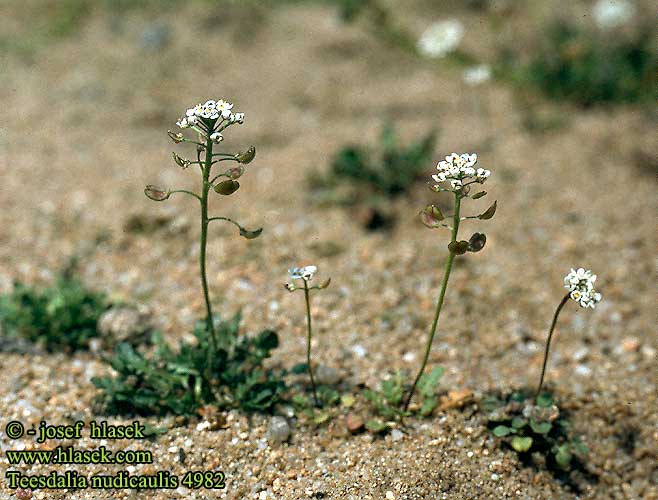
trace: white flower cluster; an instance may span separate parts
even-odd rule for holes
[[[417,49],[422,55],[433,58],[438,58],[443,57],[458,47],[464,35],[464,28],[461,22],[455,19],[451,19],[434,23],[424,31],[417,43]]]
[[[443,161],[439,162],[437,166],[438,174],[432,175],[432,178],[437,184],[446,181],[450,181],[451,190],[456,192],[462,190],[465,181],[473,177],[473,182],[484,183],[490,175],[490,171],[482,168],[474,168],[477,161],[477,154],[462,154],[452,153]]]
[[[219,100],[209,100],[202,104],[198,104],[194,107],[187,110],[185,114],[176,124],[181,128],[186,128],[198,124],[200,119],[215,121],[221,117],[222,121],[226,120],[230,123],[243,123],[244,119],[244,113],[232,113],[233,104],[221,99]]]
[[[307,282],[312,280],[314,276],[317,271],[317,266],[309,265],[310,266],[299,267],[295,267],[287,271],[292,279],[302,279]]]
[[[570,298],[579,303],[580,306],[586,308],[594,308],[597,303],[601,300],[601,294],[596,291],[594,286],[597,276],[591,273],[591,271],[580,268],[576,270],[572,269],[564,278],[564,287],[570,290]]]

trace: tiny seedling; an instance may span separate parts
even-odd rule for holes
[[[413,413],[409,410],[401,408],[405,392],[405,375],[399,371],[381,382],[379,390],[365,389],[363,394],[365,399],[370,403],[373,412],[378,418],[372,419],[365,423],[367,429],[376,433],[383,432],[389,429],[394,422],[399,421]],[[418,410],[418,414],[423,417],[429,417],[439,405],[439,399],[437,393],[439,383],[444,373],[444,368],[435,365],[429,374],[423,374],[418,384],[418,389],[422,402]]]
[[[483,402],[483,407],[488,413],[488,427],[492,434],[526,461],[532,461],[532,453],[543,457],[545,467],[551,471],[564,473],[581,466],[581,460],[587,456],[588,450],[584,443],[577,437],[572,436],[570,432],[570,423],[565,413],[558,408],[551,394],[545,393],[535,401],[527,392],[516,392],[504,398],[490,397]]]
[[[313,286],[309,286],[309,282],[313,279],[318,268],[314,264],[300,268],[295,267],[289,270],[289,274],[291,279],[302,283],[302,287],[296,286],[292,283],[286,283],[285,288],[291,293],[299,290],[303,290],[305,299],[307,324],[307,348],[306,365],[311,383],[314,404],[317,407],[321,406],[314,378],[311,360],[312,336],[312,320],[310,298],[310,292],[313,290],[321,290],[327,288],[331,282],[330,278],[321,284]]]
[[[433,321],[420,368],[404,402],[404,410],[408,410],[410,404],[417,386],[422,377],[428,360],[443,304],[454,259],[469,252],[478,252],[484,248],[486,241],[486,236],[481,233],[474,233],[469,240],[458,240],[458,233],[461,222],[468,219],[488,220],[494,216],[497,206],[496,201],[479,215],[471,216],[461,216],[461,202],[468,198],[475,200],[486,196],[487,192],[481,191],[471,194],[471,189],[474,185],[483,183],[490,177],[490,171],[482,168],[475,168],[478,155],[453,153],[437,165],[438,174],[433,175],[434,184],[431,189],[436,193],[445,192],[452,193],[454,202],[452,215],[445,216],[436,205],[428,205],[420,214],[420,220],[429,228],[447,227],[451,232],[451,238],[448,247],[448,258],[445,263],[444,274]],[[443,221],[452,218],[452,226]]]

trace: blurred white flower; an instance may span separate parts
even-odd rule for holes
[[[426,29],[418,40],[417,47],[418,51],[423,55],[433,58],[438,58],[443,57],[458,47],[464,35],[464,28],[461,22],[455,19],[441,21],[433,24]]]
[[[618,27],[625,24],[631,20],[635,14],[635,6],[630,2],[626,0],[599,0],[594,6],[592,10],[594,21],[599,28],[604,29],[610,29]]]
[[[215,132],[210,135],[210,139],[214,142],[212,143],[219,144],[223,139],[223,138],[222,134],[218,132]]]
[[[579,303],[580,306],[586,308],[594,308],[597,303],[601,300],[601,294],[596,291],[594,286],[597,276],[591,273],[591,271],[580,267],[576,270],[572,269],[564,278],[564,287],[570,290],[570,298]]]
[[[295,267],[287,271],[292,279],[302,279],[307,282],[312,280],[314,276],[317,271],[317,266],[309,265],[310,266],[299,267]]]
[[[491,79],[491,70],[489,65],[484,64],[480,65],[476,65],[466,69],[463,74],[463,81],[468,85],[472,86],[476,86],[486,82]]]
[[[460,191],[465,183],[469,179],[473,179],[473,182],[483,183],[490,175],[490,171],[481,168],[475,169],[474,167],[477,162],[477,154],[462,154],[452,153],[443,161],[439,162],[437,166],[438,174],[432,175],[432,179],[438,184],[446,181],[450,181],[450,187],[452,191]]]

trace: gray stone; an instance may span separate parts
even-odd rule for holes
[[[139,305],[141,306],[116,306],[103,313],[99,319],[98,324],[98,330],[105,345],[111,347],[122,342],[126,342],[136,345],[145,341],[147,336],[151,331],[153,327],[152,322],[152,314],[150,310],[147,306]]]
[[[288,440],[290,436],[291,432],[290,427],[286,418],[281,416],[274,416],[270,420],[267,431],[267,436],[269,441],[278,443],[282,443]]]
[[[315,370],[315,379],[318,384],[327,385],[335,385],[340,381],[341,377],[338,371],[331,367],[324,365],[319,365]]]

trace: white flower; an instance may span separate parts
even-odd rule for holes
[[[443,57],[457,48],[464,35],[464,28],[461,22],[455,19],[441,21],[433,24],[425,30],[419,39],[417,45],[418,51],[422,54],[428,57],[437,58]]]
[[[591,273],[591,271],[580,267],[576,270],[572,269],[564,278],[564,287],[570,290],[569,297],[578,303],[581,307],[588,308],[594,308],[597,303],[601,301],[601,294],[595,290],[594,286],[597,276]]]
[[[490,170],[487,170],[482,168],[478,168],[475,174],[479,182],[483,182],[489,177],[491,173]]]
[[[483,183],[490,175],[490,171],[480,168],[475,168],[477,161],[477,155],[465,153],[463,154],[452,153],[437,164],[438,174],[432,175],[432,179],[437,183],[436,188],[440,182],[449,181],[452,192],[461,190],[464,185],[464,181],[471,179],[475,182]]]
[[[221,114],[223,118],[229,118],[231,114],[231,109],[233,108],[233,104],[223,100],[224,99],[220,99],[216,104],[216,110]]]
[[[295,267],[287,271],[292,279],[302,279],[307,282],[312,280],[314,276],[317,271],[317,266],[309,265],[310,266],[299,267]]]
[[[228,120],[229,124],[238,123],[243,123],[244,119],[244,113],[232,113],[233,104],[223,99],[215,100],[209,99],[204,104],[200,103],[191,108],[187,109],[184,116],[175,123],[181,128],[186,128],[198,124],[200,119],[207,120],[217,120],[221,117]],[[220,120],[220,125],[224,120]]]
[[[214,142],[212,143],[219,144],[223,139],[223,138],[222,134],[218,132],[215,132],[210,135],[210,139]]]
[[[472,86],[476,86],[486,82],[491,79],[491,70],[489,65],[484,64],[480,65],[476,65],[466,69],[463,74],[463,81],[468,85]]]
[[[453,190],[454,191],[458,191],[462,189],[462,181],[458,179],[451,179],[450,181],[451,187]]]
[[[594,6],[592,10],[594,21],[599,28],[604,29],[612,29],[623,25],[630,21],[635,14],[635,8],[633,4],[626,0],[599,0]]]

